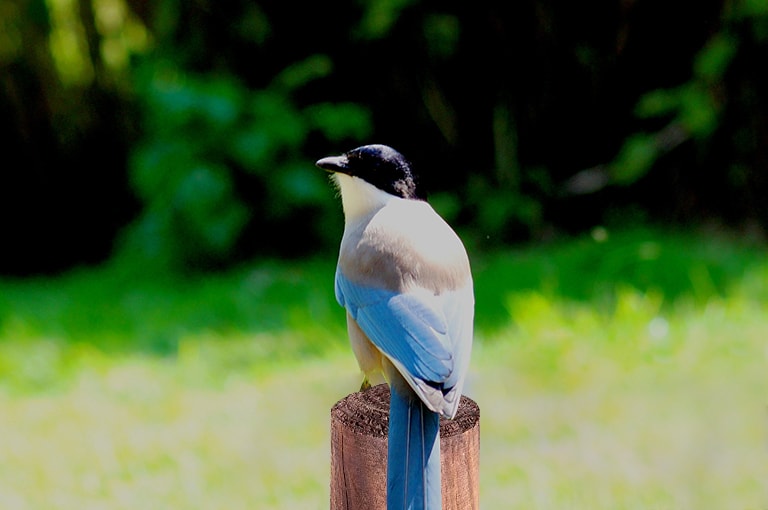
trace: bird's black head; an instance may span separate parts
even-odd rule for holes
[[[356,148],[340,156],[323,158],[316,163],[318,167],[330,172],[346,174],[363,180],[392,195],[407,199],[426,200],[426,194],[419,184],[419,178],[413,171],[409,162],[400,153],[388,146],[375,144]]]

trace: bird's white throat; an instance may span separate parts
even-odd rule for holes
[[[339,173],[335,173],[333,176],[340,193],[346,222],[352,222],[360,218],[368,216],[383,207],[392,200],[403,200],[378,188],[362,179]]]

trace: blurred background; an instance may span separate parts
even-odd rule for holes
[[[338,207],[322,173],[313,171],[312,161],[368,142],[388,143],[407,155],[426,177],[437,207],[483,248],[582,232],[599,224],[610,227],[649,222],[683,225],[719,225],[763,237],[768,220],[766,76],[761,67],[768,57],[768,13],[763,0],[666,2],[652,0],[595,2],[588,6],[522,1],[509,6],[389,0],[295,7],[281,2],[138,2],[119,0],[28,0],[2,2],[0,120],[4,174],[0,217],[3,246],[0,272],[10,275],[47,273],[103,261],[119,251],[178,268],[219,268],[260,256],[298,256],[334,248],[337,241]],[[301,240],[284,232],[301,231]]]
[[[459,231],[473,260],[477,299],[477,336],[470,393],[484,410],[482,502],[488,508],[736,508],[759,508],[768,502],[764,428],[768,279],[765,245],[768,226],[768,1],[760,0],[445,2],[390,0],[324,2],[129,0],[0,0],[0,405],[0,496],[2,508],[152,508],[326,508],[327,499],[327,409],[360,383],[345,338],[343,313],[333,301],[332,278],[343,219],[335,191],[313,161],[367,143],[386,143],[403,152],[425,178],[434,207]],[[640,426],[650,416],[662,421],[652,431]]]

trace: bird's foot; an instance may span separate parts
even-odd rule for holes
[[[366,391],[367,390],[371,388],[372,386],[370,382],[367,377],[365,377],[362,383],[360,388],[360,392]]]

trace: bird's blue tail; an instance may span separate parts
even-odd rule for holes
[[[388,444],[387,487],[387,510],[439,510],[441,506],[441,478],[439,424],[439,415],[429,410],[415,394],[410,392],[406,396],[392,387],[390,409]]]

